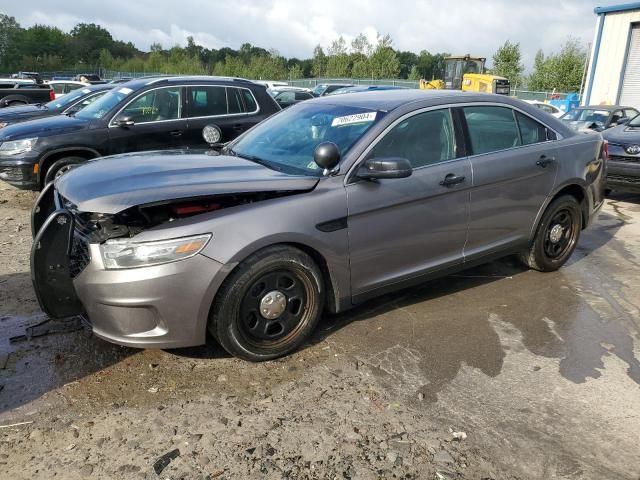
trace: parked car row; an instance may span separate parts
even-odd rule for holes
[[[202,130],[208,123],[215,123],[219,131],[219,142],[227,142],[281,109],[266,91],[265,87],[246,80],[209,77],[156,77],[136,80],[114,86],[92,86],[80,91],[107,88],[107,92],[77,111],[18,123],[10,123],[0,130],[0,179],[20,188],[39,189],[72,167],[93,158],[109,155],[147,150],[203,147],[207,145],[202,136]]]
[[[65,150],[53,157],[44,152],[82,143],[97,154],[155,148],[162,142],[163,151],[124,154],[74,167],[45,186],[32,213],[32,278],[41,308],[53,318],[82,314],[91,324],[96,335],[111,342],[136,347],[169,348],[203,344],[209,332],[231,354],[250,361],[270,360],[291,352],[308,339],[325,311],[342,312],[372,297],[501,256],[516,253],[528,267],[543,271],[558,270],[571,256],[582,230],[592,221],[603,203],[606,148],[600,135],[583,135],[533,106],[504,96],[423,90],[370,91],[310,99],[281,111],[264,86],[239,79],[145,79],[120,85],[75,114],[20,123],[0,130],[0,150],[20,160],[10,167],[30,187],[41,182],[32,175],[36,164],[50,180],[56,167],[71,154]],[[167,151],[171,146],[198,146],[201,134],[213,149]],[[226,124],[232,135],[265,118],[262,122],[228,143]]]

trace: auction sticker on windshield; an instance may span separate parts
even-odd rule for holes
[[[336,127],[361,123],[373,122],[375,120],[377,112],[367,112],[363,113],[355,114],[339,117],[334,118],[331,124],[332,127]]]

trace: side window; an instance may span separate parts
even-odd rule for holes
[[[429,165],[455,158],[455,138],[452,119],[449,109],[420,113],[408,118],[394,127],[378,142],[369,154],[369,158],[394,157],[408,158],[413,168]]]
[[[167,120],[178,119],[181,117],[181,93],[182,89],[179,87],[171,87],[152,90],[145,93],[131,102],[125,107],[120,115],[131,117],[135,123],[144,123]]]
[[[72,84],[67,84],[65,90],[66,93],[68,93],[81,87],[82,87],[82,85]]]
[[[468,129],[473,154],[482,154],[512,148],[521,145],[518,130],[513,113],[512,109],[505,107],[483,106],[476,107],[464,107],[463,110]]]
[[[254,112],[258,110],[258,107],[255,99],[251,91],[247,89],[241,89],[241,91],[244,97],[244,101],[246,106],[246,111],[250,113]]]
[[[638,113],[636,110],[630,109],[626,109],[625,112],[625,116],[631,120],[632,119],[639,114]]]
[[[226,89],[220,86],[199,86],[199,87],[189,87],[189,99],[190,103],[189,114],[190,117],[202,117],[220,115],[224,115],[228,113]]]
[[[295,96],[294,92],[290,91],[284,91],[277,96],[277,100],[281,102],[284,102],[289,103],[294,101]]]
[[[236,88],[227,87],[228,111],[229,115],[230,114],[244,113],[244,108],[243,104],[240,90]]]
[[[52,85],[53,91],[54,89],[55,94],[61,94],[65,93],[65,84],[61,83],[56,83]]]
[[[623,114],[621,110],[617,110],[615,111],[614,111],[611,117],[610,122],[612,124],[616,123],[622,118]]]
[[[543,142],[547,140],[547,129],[543,125],[529,117],[518,112],[515,112],[523,146],[524,145],[528,145]]]
[[[310,94],[305,92],[295,92],[295,100],[301,101],[309,99],[314,97]]]

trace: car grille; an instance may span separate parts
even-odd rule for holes
[[[74,232],[69,260],[69,268],[71,277],[75,278],[87,267],[91,260],[89,241],[90,236],[93,230],[92,225],[85,221],[81,215],[79,215],[74,204],[58,194],[58,199],[59,205],[68,210],[74,216]]]
[[[89,242],[76,230],[74,234],[70,257],[69,258],[69,270],[72,278],[76,277],[87,267],[91,260],[89,245]]]
[[[607,180],[613,182],[617,182],[621,183],[630,184],[640,185],[640,176],[617,175],[613,174],[607,174]]]
[[[627,163],[640,163],[640,157],[631,157],[614,155],[610,155],[609,157],[609,161]]]

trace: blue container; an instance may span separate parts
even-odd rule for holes
[[[548,102],[550,104],[557,107],[565,113],[574,109],[578,107],[580,103],[578,99],[578,95],[576,93],[572,93],[567,95],[564,99],[553,99]]]

